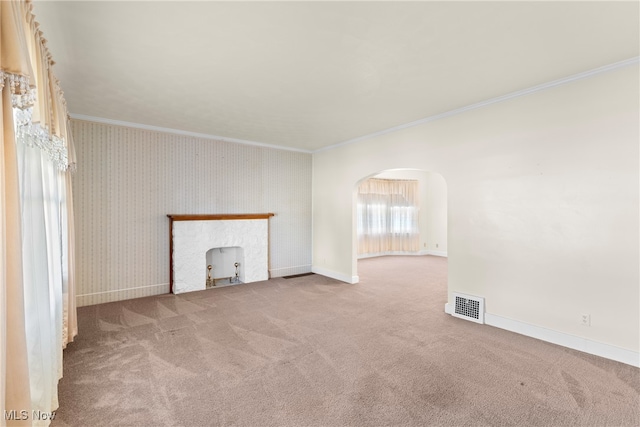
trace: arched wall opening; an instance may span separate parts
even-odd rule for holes
[[[445,178],[439,173],[422,169],[408,168],[396,168],[383,170],[366,176],[357,181],[354,186],[352,200],[352,259],[354,275],[358,278],[358,260],[377,256],[394,255],[428,255],[448,257],[448,217],[447,184]],[[358,189],[360,184],[371,178],[375,178],[391,180],[414,180],[418,182],[418,214],[419,244],[416,250],[406,251],[386,251],[382,253],[362,253],[359,249],[358,222]]]
[[[638,198],[637,161],[638,99],[629,95],[637,83],[637,65],[588,77],[459,114],[364,138],[313,153],[312,208],[313,271],[350,284],[359,281],[353,221],[353,189],[358,180],[388,168],[407,167],[437,171],[446,178],[448,193],[448,309],[455,300],[453,292],[484,298],[486,324],[628,363],[637,367],[640,331],[638,320],[638,233]],[[599,322],[597,327],[582,325],[582,312]]]

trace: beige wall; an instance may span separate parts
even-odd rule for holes
[[[344,280],[358,280],[353,226],[352,193],[357,180],[387,169],[412,168],[438,172],[445,177],[448,195],[449,292],[461,292],[486,298],[486,313],[534,327],[634,352],[639,351],[639,140],[638,65],[608,72],[453,116],[316,153],[313,158],[313,270]],[[591,327],[581,325],[581,314],[591,314]]]
[[[73,178],[74,203],[76,224],[78,305],[86,305],[169,292],[169,258],[168,214],[213,213],[276,213],[270,220],[270,241],[271,273],[272,277],[309,272],[311,264],[311,154],[300,153],[83,121],[73,120],[72,125],[79,167]]]

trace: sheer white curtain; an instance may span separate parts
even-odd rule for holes
[[[56,388],[58,380],[62,375],[62,236],[60,222],[61,199],[60,194],[60,173],[47,154],[35,147],[31,147],[25,144],[18,144],[18,155],[23,237],[23,265],[25,312],[29,314],[25,318],[29,367],[32,410],[48,413],[58,407]]]
[[[396,252],[414,252],[419,250],[419,182],[414,180],[393,180],[372,178],[361,183],[358,188],[357,201],[357,220],[358,254],[382,254]]]

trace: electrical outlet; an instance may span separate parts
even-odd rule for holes
[[[590,314],[582,314],[581,317],[581,324],[584,326],[590,326],[591,322]]]
[[[426,249],[427,244],[426,246],[426,242],[423,244]]]
[[[436,246],[437,249],[439,246],[439,245],[437,242],[435,246]]]

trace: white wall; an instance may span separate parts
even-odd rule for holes
[[[386,169],[411,168],[440,172],[446,180],[448,193],[449,293],[455,291],[486,297],[486,312],[495,316],[620,349],[638,355],[640,331],[639,304],[639,131],[638,68],[637,64],[453,116],[316,153],[313,157],[313,270],[347,281],[358,280],[351,199],[354,185],[361,178]],[[583,313],[591,314],[591,327],[582,326],[580,320]]]
[[[212,266],[211,275],[212,279],[226,278],[230,277],[234,278],[236,269],[234,268],[234,264],[237,263],[242,264],[244,261],[244,249],[240,247],[217,247],[206,252],[206,264]],[[244,272],[238,268],[239,274]],[[205,278],[208,271],[205,270],[204,274]]]
[[[403,170],[388,170],[375,175],[376,178],[406,180],[415,180],[419,182],[420,200],[419,228],[420,232],[420,254],[433,254],[441,256],[446,256],[447,250],[447,202],[446,183],[443,177],[439,174],[427,171],[401,169]]]
[[[428,253],[443,256],[447,256],[448,242],[448,237],[447,232],[448,228],[447,217],[447,189],[445,180],[443,176],[432,172],[428,172],[425,189],[425,198],[426,202],[424,206],[426,221],[425,220],[426,227],[425,234],[426,238],[423,245],[426,244],[426,249]]]
[[[77,265],[76,270],[78,305],[87,305],[164,293],[169,291],[169,221],[166,214],[276,213],[269,221],[271,277],[309,272],[311,267],[311,155],[307,154],[104,124],[73,120],[72,127],[78,158],[78,171],[73,177]]]

